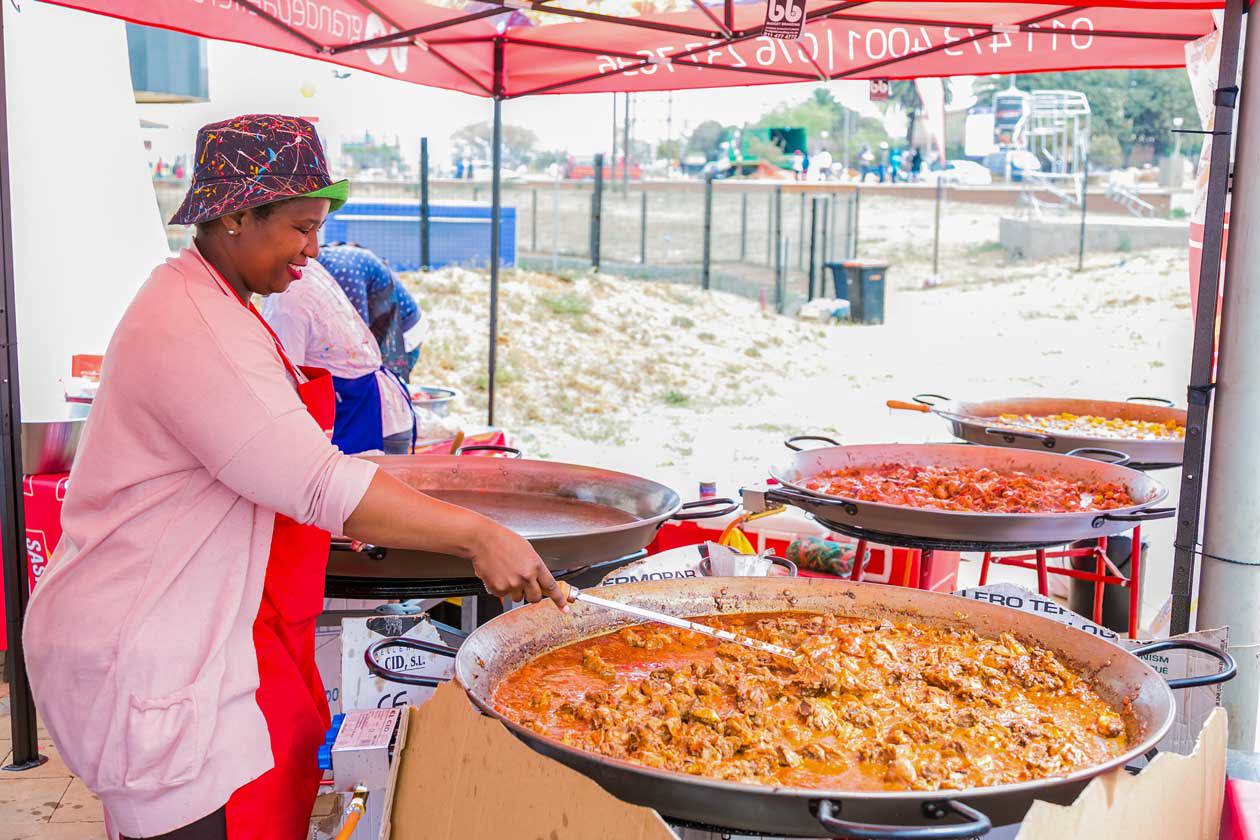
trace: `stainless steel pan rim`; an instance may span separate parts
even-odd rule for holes
[[[779,795],[813,799],[856,795],[854,790],[819,788],[798,788],[719,780],[652,768],[629,761],[600,756],[601,760],[647,776],[673,780],[685,779],[732,792],[764,791],[769,788]],[[1089,778],[1116,767],[1121,767],[1145,753],[1165,735],[1174,720],[1170,712],[1153,732],[1144,733],[1141,744],[1110,760],[1064,776],[997,786],[969,788],[965,791],[967,798],[998,793],[1030,791],[1043,786],[1046,781],[1068,782]],[[471,691],[457,655],[456,679],[479,709],[502,722],[516,733],[547,741],[559,749],[575,756],[588,757],[594,754],[540,735],[502,715],[476,692]],[[892,802],[958,798],[964,791],[955,790],[932,791],[861,791],[861,796],[872,800]],[[671,585],[670,581],[654,581],[649,583],[622,584],[602,587],[599,594],[612,600],[624,600],[636,593],[623,591],[633,587]],[[1021,612],[998,605],[989,605],[1016,615],[1025,616],[1052,626],[1062,626],[1050,619]],[[558,646],[576,643],[610,632],[603,629],[597,633],[573,639]],[[1150,679],[1165,682],[1155,671],[1134,656],[1144,667]],[[540,611],[555,608],[546,602],[521,608]],[[825,585],[833,582],[803,578],[810,585]],[[958,596],[924,592],[923,594],[960,600]],[[851,586],[874,587],[881,584],[855,582]],[[1133,656],[1122,648],[1114,647],[1117,655]],[[756,609],[721,613],[764,612],[769,609]],[[505,619],[505,614],[492,619],[486,626]],[[632,618],[621,626],[632,626],[636,623]],[[984,602],[966,601],[967,606]]]
[[[917,394],[912,401],[926,406],[949,423],[954,436],[977,444],[1063,452],[1081,447],[1101,445],[1127,453],[1136,466],[1143,469],[1169,468],[1179,466],[1183,457],[1184,440],[1103,437],[1071,432],[1054,432],[1002,426],[997,416],[1003,413],[1026,414],[1053,414],[1066,411],[1078,415],[1090,414],[1163,422],[1173,420],[1185,426],[1186,410],[1174,408],[1171,401],[1154,397],[1131,397],[1122,402],[1076,398],[1039,397],[1019,397],[967,402],[955,400],[938,394]]]
[[[518,454],[508,459],[497,459],[490,463],[501,463],[506,460],[523,467],[542,464],[572,473],[575,478],[582,477],[598,480],[613,479],[632,481],[646,486],[655,485],[653,489],[664,494],[667,500],[655,514],[631,522],[601,527],[601,533],[614,534],[662,523],[679,513],[685,507],[680,496],[672,489],[647,479],[625,473],[587,466],[558,462],[521,459],[519,450],[511,449]],[[458,455],[446,456],[374,456],[365,459],[387,467],[405,460],[409,463],[416,463],[411,459],[422,457],[427,460],[421,463],[427,467],[432,465],[434,474],[443,469],[449,469],[454,461],[461,466],[471,460]],[[585,531],[547,533],[536,539],[571,539],[588,535]],[[487,449],[491,445],[476,445],[462,448],[461,452]],[[558,494],[550,494],[565,498],[577,498]],[[492,451],[505,451],[509,448],[496,448]]]
[[[524,534],[551,570],[573,570],[631,555],[645,548],[666,520],[700,518],[726,514],[739,507],[732,499],[706,499],[684,504],[674,490],[651,479],[593,467],[535,460],[428,455],[403,455],[366,458],[418,490],[439,493],[446,491],[484,491],[509,500],[501,509],[506,518],[523,521],[544,517],[557,530]],[[465,558],[384,546],[366,546],[338,538],[331,550],[327,576],[337,581],[389,581],[465,579],[474,577],[471,565]],[[597,507],[612,508],[626,515],[629,521],[612,521],[598,514]],[[495,512],[488,508],[481,510],[496,519]],[[709,507],[708,511],[686,511],[698,507]]]
[[[562,615],[547,603],[512,611],[474,631],[456,656],[456,677],[478,708],[499,720],[526,743],[584,773],[621,798],[681,819],[784,835],[816,836],[819,832],[818,802],[832,801],[848,819],[905,826],[934,826],[940,837],[969,826],[941,821],[953,811],[945,805],[954,801],[983,810],[997,825],[1019,820],[1035,797],[1066,804],[1093,777],[1147,752],[1169,727],[1175,709],[1170,687],[1145,663],[1110,643],[1040,616],[950,595],[836,580],[746,578],[706,578],[605,587],[601,594],[682,615],[796,610],[894,618],[967,626],[989,636],[1005,630],[1052,649],[1089,676],[1105,700],[1117,707],[1127,698],[1131,701],[1131,747],[1121,756],[1062,777],[1008,785],[952,791],[863,792],[777,787],[706,779],[646,767],[585,752],[541,736],[504,718],[490,703],[499,680],[542,652],[634,624],[631,620],[578,604]],[[901,833],[882,836],[925,836]]]
[[[840,524],[874,534],[904,537],[936,543],[966,543],[978,545],[1051,545],[1097,536],[1108,536],[1130,530],[1134,523],[1173,515],[1173,509],[1154,509],[1168,495],[1161,483],[1138,471],[1093,459],[1002,447],[941,443],[933,444],[875,444],[797,449],[791,463],[771,469],[770,475],[783,487],[764,490],[766,501],[794,505],[831,524]],[[826,470],[871,466],[891,462],[964,465],[1006,471],[1017,470],[1093,480],[1119,481],[1139,503],[1113,510],[1046,513],[1013,513],[967,512],[900,506],[823,493],[807,488],[804,483]]]

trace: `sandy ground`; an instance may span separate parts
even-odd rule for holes
[[[517,271],[504,276],[498,423],[515,433],[527,455],[631,471],[672,485],[685,497],[694,496],[699,481],[716,481],[721,495],[734,495],[742,484],[759,480],[784,451],[782,440],[790,434],[826,434],[846,443],[948,440],[944,420],[886,409],[885,401],[927,391],[968,399],[1041,394],[1116,399],[1153,394],[1183,402],[1191,340],[1185,251],[1177,250],[1087,255],[1085,270],[1077,273],[1075,259],[1036,263],[1009,262],[996,243],[998,214],[989,208],[950,207],[943,218],[942,285],[923,288],[931,272],[931,203],[869,203],[862,206],[863,254],[892,262],[884,326],[825,325],[764,313],[757,301],[680,285],[585,275],[563,278]],[[412,278],[432,329],[414,382],[453,384],[469,392],[456,414],[466,423],[484,423],[487,281],[473,271],[449,270]],[[1168,595],[1172,526],[1162,521],[1145,529],[1152,546],[1144,601],[1148,620]]]

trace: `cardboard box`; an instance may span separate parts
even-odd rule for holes
[[[422,708],[409,708],[408,720],[395,753],[394,768],[381,835],[382,840],[509,840],[516,838],[559,840],[677,840],[656,811],[618,801],[587,777],[533,751],[494,719],[479,714],[457,684],[442,685]]]
[[[446,684],[421,708],[408,709],[396,751],[379,840],[535,840],[679,840],[657,812],[617,800],[585,776],[528,748],[496,720],[478,713],[457,684]],[[1160,753],[1137,777],[1119,769],[1094,779],[1070,807],[1036,802],[1018,832],[1017,840],[1116,840],[1120,838],[1175,838],[1179,840],[1218,840],[1225,776],[1226,713],[1217,708],[1207,720],[1190,755]]]

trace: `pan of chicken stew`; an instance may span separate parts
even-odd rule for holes
[[[600,589],[602,596],[732,629],[791,648],[798,655],[789,661],[578,603],[562,613],[547,603],[510,611],[473,632],[458,651],[455,675],[479,709],[499,720],[534,749],[584,773],[619,798],[685,821],[785,836],[851,835],[889,838],[966,837],[1021,819],[1035,798],[1067,804],[1090,779],[1149,751],[1171,724],[1175,708],[1170,686],[1141,660],[1104,640],[1045,618],[950,595],[838,580],[709,578],[633,584]]]

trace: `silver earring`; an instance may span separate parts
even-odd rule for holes
[[[233,229],[229,229],[227,232],[228,236],[233,236],[237,235],[237,231]]]

